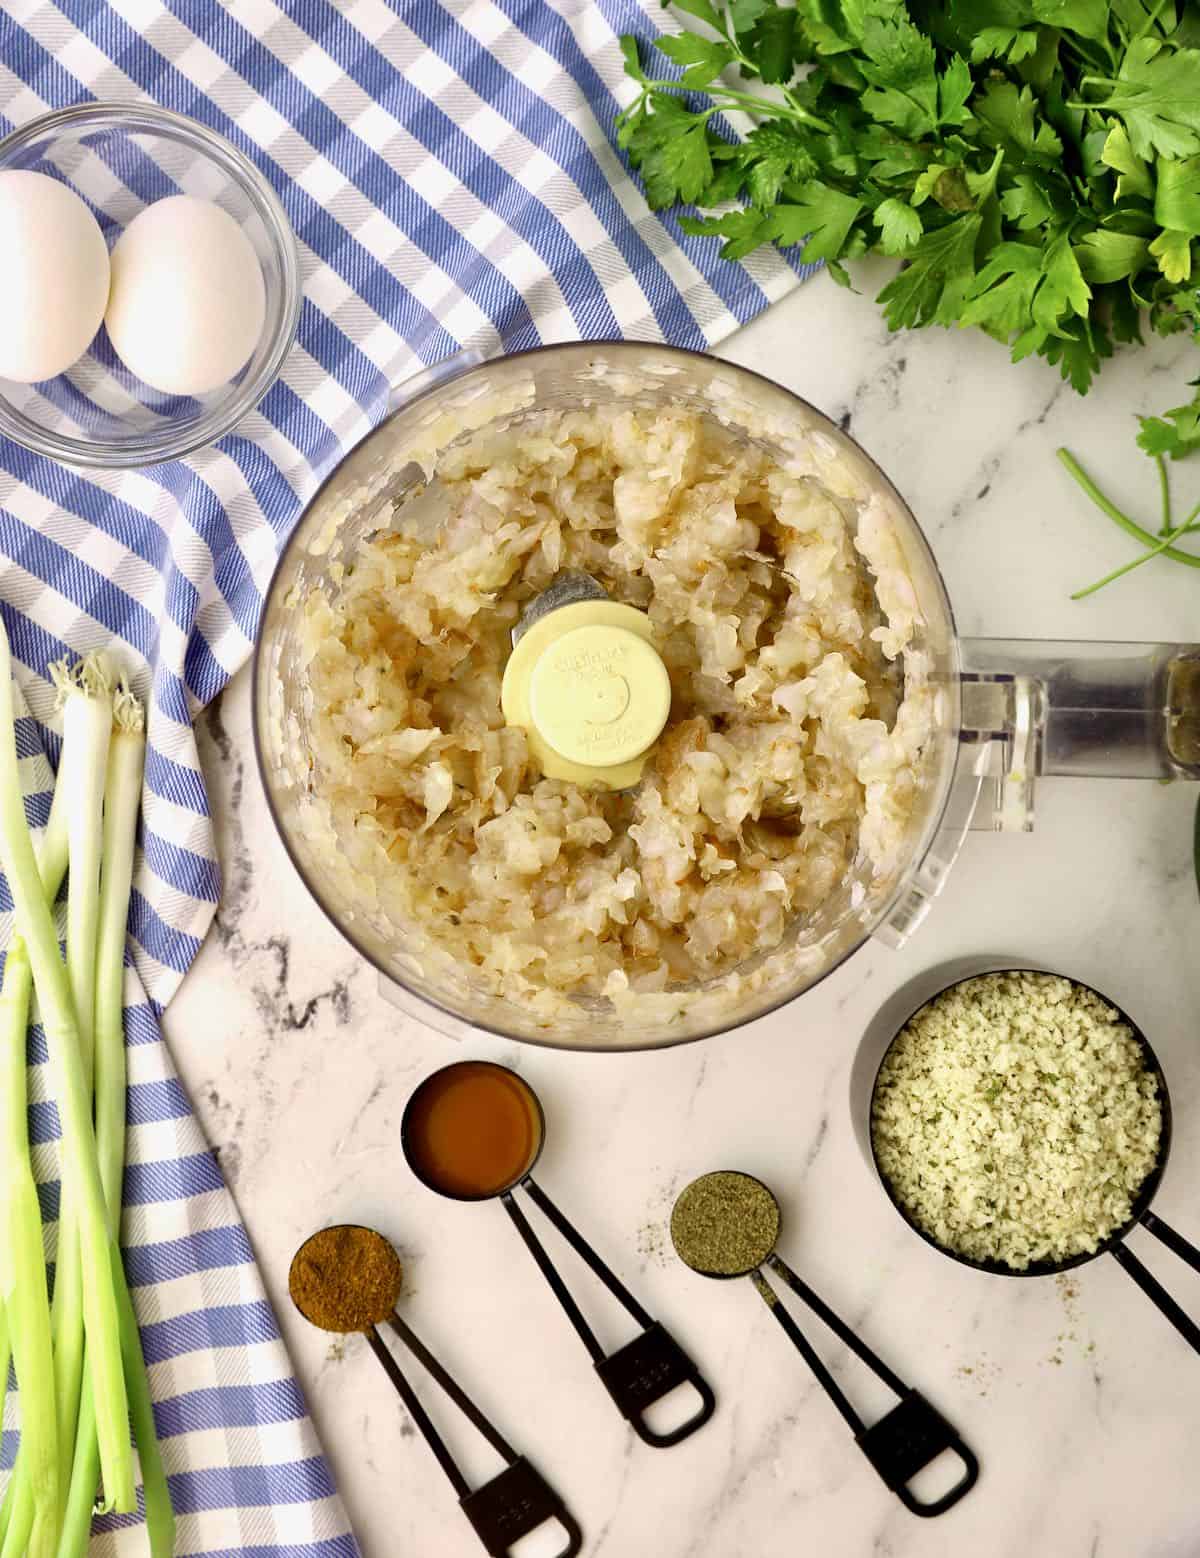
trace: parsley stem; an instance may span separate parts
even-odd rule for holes
[[[1200,556],[1177,548],[1170,544],[1170,537],[1164,539],[1160,545],[1156,538],[1122,511],[1097,487],[1068,450],[1061,448],[1055,451],[1061,463],[1087,496],[1115,523],[1145,546],[1192,567],[1200,568]],[[1178,535],[1185,527],[1181,526],[1171,534]]]
[[[729,32],[724,34],[733,52],[734,58],[743,76],[760,76],[759,66],[741,48],[737,40],[738,36],[730,20]],[[785,102],[803,122],[821,123],[802,106],[788,86],[780,84],[779,90]]]
[[[719,98],[734,106],[744,107],[747,111],[765,116],[789,118],[814,128],[827,131],[830,127],[827,122],[798,105],[778,102],[749,93],[722,86],[711,86],[704,89],[711,98]],[[689,90],[681,87],[679,81],[663,80],[650,80],[645,83],[646,87],[656,90],[666,90],[682,94]]]
[[[1074,600],[1080,600],[1096,592],[1103,587],[1137,568],[1152,558],[1169,550],[1170,544],[1174,537],[1200,529],[1194,522],[1190,521],[1166,533],[1164,538],[1151,548],[1112,571],[1092,584],[1073,593],[1070,598]],[[1200,556],[1191,559],[1200,565]]]
[[[1129,46],[1137,42],[1148,33],[1157,22],[1159,17],[1170,0],[1158,0],[1153,8],[1147,15],[1141,27],[1130,37]]]
[[[1154,454],[1154,459],[1158,470],[1161,501],[1161,519],[1160,536],[1169,537],[1172,531],[1172,521],[1171,502],[1169,486],[1169,475],[1165,460],[1161,454]]]

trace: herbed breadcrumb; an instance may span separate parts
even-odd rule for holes
[[[1090,988],[1062,978],[1036,972],[1004,972],[969,979],[942,992],[910,1019],[883,1058],[872,1102],[872,1132],[877,1164],[907,1214],[950,1252],[1023,1270],[1033,1263],[1058,1262],[1092,1251],[1131,1218],[1134,1199],[1158,1160],[1163,1114],[1155,1079],[1128,1024]]]

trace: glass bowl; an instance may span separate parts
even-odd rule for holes
[[[123,228],[149,203],[173,194],[187,194],[215,202],[239,223],[259,258],[265,284],[266,308],[262,333],[252,355],[235,379],[200,397],[172,395],[152,389],[123,366],[103,327],[83,357],[57,378],[29,386],[0,379],[0,433],[31,450],[69,465],[111,469],[135,468],[175,459],[215,442],[233,428],[261,401],[278,376],[295,338],[301,301],[298,256],[294,235],[277,196],[262,175],[230,143],[196,121],[153,105],[87,103],[48,113],[0,140],[0,170],[24,169],[54,176],[77,192],[97,217],[110,249]]]

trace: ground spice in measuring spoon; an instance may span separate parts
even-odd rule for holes
[[[717,1171],[700,1177],[685,1188],[676,1201],[671,1217],[670,1232],[678,1256],[692,1269],[705,1276],[734,1277],[754,1271],[773,1250],[780,1231],[780,1211],[772,1192],[760,1181],[739,1171]]]
[[[394,1249],[381,1234],[359,1225],[339,1225],[319,1231],[302,1244],[293,1259],[289,1273],[289,1293],[298,1310],[315,1326],[328,1331],[342,1333],[365,1331],[387,1319],[395,1308],[402,1286],[402,1266]]]
[[[414,1093],[406,1109],[402,1129],[403,1149],[414,1172],[429,1188],[457,1199],[484,1199],[498,1194],[518,1183],[534,1166],[542,1145],[544,1123],[536,1097],[521,1079],[504,1067],[486,1062],[469,1061],[448,1066],[430,1076]]]

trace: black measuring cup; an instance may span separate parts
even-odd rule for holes
[[[1047,969],[1003,961],[970,959],[927,971],[902,989],[885,1004],[866,1031],[851,1073],[851,1102],[860,1141],[890,1201],[905,1223],[939,1254],[978,1270],[1007,1277],[1053,1276],[1110,1254],[1195,1350],[1200,1353],[1200,1325],[1188,1315],[1125,1243],[1129,1234],[1140,1225],[1191,1267],[1200,1272],[1200,1250],[1150,1210],[1165,1170],[1171,1142],[1172,1116],[1170,1097],[1161,1064],[1139,1025],[1111,998],[1082,981]],[[877,1162],[871,1124],[875,1091],[886,1054],[909,1020],[939,995],[983,975],[1024,973],[1062,978],[1090,992],[1116,1012],[1138,1044],[1147,1072],[1154,1078],[1161,1111],[1161,1126],[1157,1159],[1134,1199],[1129,1219],[1093,1249],[1061,1260],[1035,1262],[1021,1269],[960,1254],[938,1243],[905,1209]]]
[[[906,1385],[840,1318],[775,1251],[781,1220],[778,1203],[769,1188],[755,1177],[738,1171],[716,1171],[691,1182],[678,1196],[671,1217],[671,1238],[680,1259],[700,1275],[722,1280],[746,1275],[850,1428],[858,1445],[880,1477],[911,1513],[924,1517],[938,1516],[958,1502],[977,1481],[980,1463],[952,1427],[920,1392]],[[770,1283],[766,1273],[775,1274],[900,1399],[891,1410],[869,1427],[864,1423]],[[918,1473],[945,1451],[953,1454],[964,1464],[962,1477],[942,1495],[931,1501],[917,1500],[909,1486]],[[723,1218],[726,1234],[740,1233],[736,1256],[729,1260],[706,1259],[689,1234],[700,1214],[700,1195],[707,1191],[704,1223],[706,1231]],[[738,1208],[753,1204],[758,1214],[750,1228]],[[737,1191],[722,1204],[721,1191]]]
[[[618,1409],[644,1443],[659,1449],[682,1442],[709,1420],[715,1409],[715,1395],[688,1354],[660,1322],[655,1321],[531,1176],[544,1144],[545,1116],[536,1094],[517,1073],[491,1062],[465,1061],[438,1070],[425,1079],[408,1100],[401,1126],[402,1147],[413,1174],[429,1189],[454,1201],[478,1201],[498,1198],[591,1358],[598,1376]],[[502,1075],[523,1100],[530,1122],[530,1142],[522,1164],[509,1181],[479,1193],[466,1192],[422,1162],[414,1140],[415,1122],[421,1118],[432,1092],[471,1067]],[[639,1334],[612,1354],[606,1354],[514,1195],[521,1189],[639,1326]],[[645,1414],[653,1404],[685,1384],[700,1397],[697,1412],[663,1434],[649,1427]]]
[[[516,1452],[394,1309],[402,1287],[402,1267],[390,1244],[381,1234],[360,1225],[345,1224],[319,1231],[303,1243],[294,1255],[289,1276],[289,1291],[298,1310],[312,1323],[325,1330],[344,1331],[321,1320],[319,1307],[297,1295],[297,1274],[321,1280],[321,1243],[332,1235],[349,1234],[375,1241],[375,1256],[395,1274],[386,1291],[373,1292],[348,1330],[362,1332],[455,1491],[460,1506],[491,1558],[506,1558],[514,1544],[549,1520],[556,1520],[568,1538],[556,1558],[574,1558],[582,1549],[582,1531],[562,1500],[530,1462]],[[484,1484],[472,1489],[377,1329],[385,1323],[505,1463],[505,1469]]]

